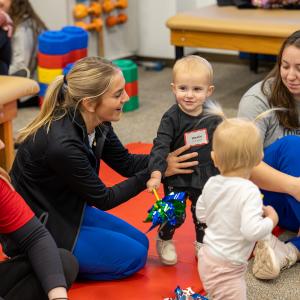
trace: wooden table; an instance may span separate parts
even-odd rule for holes
[[[215,5],[211,5],[191,11],[179,13],[168,19],[166,25],[170,29],[171,39],[171,44],[175,46],[176,60],[184,55],[184,47],[197,47],[233,50],[252,53],[269,54],[278,54],[280,48],[285,38],[295,31],[300,29],[300,10],[271,9],[239,9],[233,6],[221,7]]]
[[[23,97],[37,94],[39,91],[39,87],[38,83],[33,80],[26,78],[10,76],[0,76],[0,138],[5,144],[5,148],[0,151],[0,166],[8,171],[11,167],[14,159],[14,147],[13,134],[12,121],[17,115],[17,99]]]

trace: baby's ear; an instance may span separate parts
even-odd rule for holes
[[[170,85],[173,93],[175,94],[176,90],[175,88],[175,84],[172,82]]]
[[[260,164],[262,161],[264,157],[264,153],[262,150],[261,155],[261,156],[258,160],[256,166]]]
[[[213,162],[215,162],[215,152],[214,151],[210,151],[210,156]]]
[[[212,95],[214,91],[215,87],[214,85],[210,85],[208,89],[208,96],[207,94],[208,97]]]
[[[211,158],[215,166],[216,166],[215,155],[214,151],[211,151]]]

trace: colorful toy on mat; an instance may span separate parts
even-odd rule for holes
[[[159,225],[163,225],[168,222],[175,227],[177,220],[177,218],[181,216],[185,213],[186,201],[186,193],[184,192],[175,193],[171,193],[166,196],[162,199],[160,199],[155,189],[154,188],[153,192],[156,198],[156,202],[148,211],[148,216],[144,222],[152,222],[152,226],[149,228],[148,232],[154,228]]]
[[[175,293],[175,298],[164,298],[164,300],[207,300],[209,299],[205,297],[198,293],[195,293],[189,286],[188,288],[183,290],[182,290],[178,285],[174,291]]]

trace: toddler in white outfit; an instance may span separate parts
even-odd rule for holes
[[[204,239],[204,245],[198,252],[198,269],[203,285],[211,299],[220,299],[224,300],[231,299],[246,299],[246,286],[244,276],[247,266],[247,262],[256,242],[268,236],[279,220],[277,214],[271,206],[264,207],[262,203],[261,194],[257,186],[249,180],[252,169],[261,162],[263,155],[263,147],[261,138],[258,130],[253,122],[239,119],[225,119],[216,129],[214,135],[211,155],[215,165],[220,170],[220,175],[211,177],[205,185],[196,205],[196,215],[199,221],[207,224]]]

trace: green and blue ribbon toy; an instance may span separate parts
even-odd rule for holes
[[[175,227],[177,220],[176,222],[177,217],[181,216],[185,213],[186,203],[186,193],[184,192],[175,193],[171,193],[167,195],[162,199],[160,199],[155,189],[152,190],[156,198],[156,202],[148,211],[148,215],[144,222],[152,222],[152,225],[147,232],[151,231],[154,228],[159,225],[163,225],[168,222]]]

